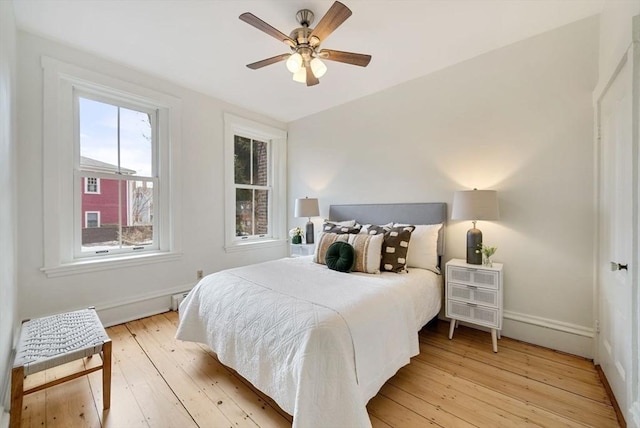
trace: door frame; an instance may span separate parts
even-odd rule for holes
[[[631,330],[631,395],[628,399],[629,409],[621,409],[628,426],[640,428],[640,393],[638,384],[640,383],[640,355],[638,351],[640,347],[640,293],[639,289],[640,277],[639,273],[640,263],[640,191],[639,178],[640,152],[639,148],[640,130],[640,15],[632,17],[632,43],[621,59],[607,83],[602,89],[595,99],[595,205],[596,211],[594,258],[594,297],[595,331],[599,334],[600,307],[599,303],[600,287],[600,262],[598,264],[600,236],[600,194],[602,174],[601,161],[601,103],[603,98],[624,66],[630,61],[632,77],[632,117],[631,121],[632,131],[632,205],[632,244],[629,271],[631,278],[632,295],[631,316],[632,323]],[[594,344],[594,363],[600,364],[599,345],[600,335],[596,334]]]

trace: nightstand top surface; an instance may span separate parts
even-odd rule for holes
[[[502,263],[498,263],[494,262],[491,267],[482,264],[478,265],[473,264],[469,264],[463,259],[457,259],[455,258],[450,260],[445,264],[448,266],[450,265],[455,266],[473,269],[479,269],[497,271],[502,271],[503,265]]]

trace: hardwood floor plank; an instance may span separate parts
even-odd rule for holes
[[[155,367],[155,363],[150,360],[131,334],[125,325],[109,328],[109,335],[114,343],[113,352],[113,359],[119,367],[128,388],[133,395],[135,401],[128,404],[128,406],[138,406],[142,412],[149,426],[156,427],[196,427],[191,415],[190,415],[172,390],[172,385],[167,384]],[[123,411],[117,409],[112,405],[109,413],[112,414],[116,411]],[[112,387],[112,397],[118,394]]]
[[[439,426],[408,408],[380,394],[378,394],[370,400],[368,407],[375,416],[389,425],[395,427],[417,428],[429,426]]]
[[[437,427],[456,428],[515,426],[588,428],[618,427],[615,414],[600,382],[593,364],[587,360],[506,338],[501,339],[497,355],[492,352],[490,334],[463,327],[457,329],[453,340],[448,339],[447,322],[420,332],[420,354],[386,383],[367,406],[373,428]],[[25,397],[22,427],[105,427],[109,428],[152,427],[267,427],[290,428],[292,418],[235,371],[223,365],[206,345],[179,341],[174,338],[178,319],[177,313],[171,312],[109,328],[108,332],[113,342],[112,399],[111,409],[103,413],[101,373],[96,373]],[[74,368],[63,366],[30,376],[25,380],[27,385],[66,375]],[[99,364],[99,358],[76,362],[87,367]]]
[[[519,423],[527,423],[547,427],[571,427],[576,428],[585,427],[585,425],[560,416],[541,408],[534,406],[530,403],[521,401],[517,399],[456,376],[432,366],[429,366],[417,359],[410,365],[402,369],[415,378],[429,387],[438,390],[451,390],[461,394],[461,399],[472,399],[484,403],[489,409],[499,409],[517,416]],[[464,415],[465,419],[475,421],[475,415]],[[463,417],[462,413],[457,413],[457,417]]]
[[[440,336],[424,336],[420,338],[423,343],[428,344],[470,359],[511,372],[520,376],[546,383],[606,404],[609,400],[607,394],[602,388],[602,384],[594,378],[594,382],[584,381],[582,376],[578,372],[579,380],[572,376],[577,374],[567,371],[563,371],[561,367],[551,367],[547,360],[528,357],[522,353],[506,348],[495,354],[491,348],[476,348],[467,341],[457,340],[462,343],[454,343],[450,340],[444,341]],[[524,361],[518,361],[515,354],[525,357]]]
[[[448,428],[469,428],[477,426],[465,421],[461,416],[450,413],[446,408],[434,403],[427,401],[424,396],[417,391],[413,389],[409,392],[401,387],[396,386],[397,379],[393,379],[385,384],[378,395],[382,395],[411,409],[425,418],[440,426]],[[376,410],[370,402],[368,408],[375,414]],[[406,367],[400,370],[406,372]]]
[[[89,381],[98,412],[101,419],[102,427],[107,428],[113,428],[126,427],[130,428],[149,427],[149,424],[132,390],[129,386],[121,369],[122,362],[120,357],[126,353],[120,351],[126,346],[134,346],[133,353],[137,344],[129,340],[122,339],[117,332],[118,327],[107,328],[107,334],[113,339],[112,372],[112,377],[111,384],[112,388],[111,401],[111,408],[107,410],[103,410],[102,383],[102,372],[97,372],[89,374]],[[126,332],[120,328],[121,332]]]
[[[520,341],[507,337],[503,336],[499,343],[499,348],[510,348],[524,353],[564,364],[579,369],[593,372],[593,361],[584,358]],[[462,325],[455,330],[454,337],[464,336],[475,342],[483,344],[482,347],[488,346],[491,347],[491,338],[490,333],[481,331]],[[438,330],[441,332],[448,329],[448,323],[439,323]]]
[[[481,384],[496,391],[519,398],[573,420],[599,427],[616,426],[615,416],[610,405],[600,403],[543,383],[531,380],[497,368],[485,365],[476,361],[423,344],[420,344],[421,354],[416,358],[428,364],[449,372],[475,383]]]

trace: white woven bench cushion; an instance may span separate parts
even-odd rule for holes
[[[101,352],[103,343],[109,339],[94,309],[84,309],[82,310],[29,320],[22,325],[19,341],[14,362],[14,367],[24,366],[24,372],[25,376],[75,360]]]

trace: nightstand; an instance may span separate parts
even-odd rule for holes
[[[451,340],[458,321],[462,321],[490,328],[492,337],[493,351],[497,353],[497,341],[500,337],[500,331],[502,327],[503,297],[503,285],[502,264],[494,262],[491,267],[483,265],[471,265],[460,259],[452,259],[446,265],[446,307],[445,316],[451,319],[449,334]]]
[[[304,256],[313,255],[315,250],[315,244],[290,244],[290,257],[299,257]]]

